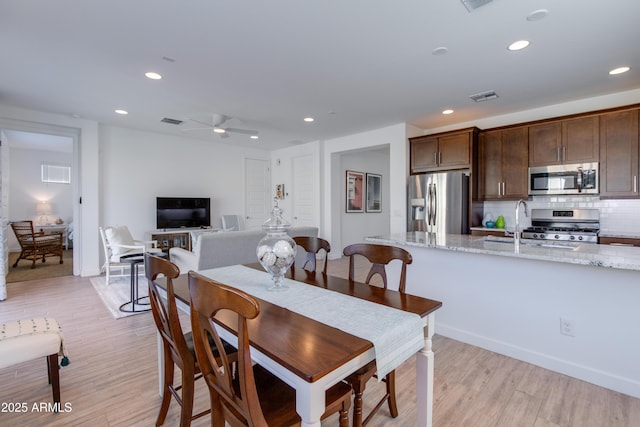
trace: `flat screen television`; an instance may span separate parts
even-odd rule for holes
[[[156,211],[157,215],[157,229],[187,228],[202,227],[210,227],[211,223],[210,206],[210,198],[170,197],[157,197],[157,207]]]

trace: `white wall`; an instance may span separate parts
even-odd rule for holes
[[[340,157],[340,173],[342,178],[338,194],[343,195],[340,199],[340,207],[341,241],[343,247],[356,243],[361,243],[365,237],[375,235],[388,234],[390,229],[389,174],[389,146],[368,150],[360,150],[344,153]],[[382,176],[382,212],[376,213],[365,212],[361,213],[346,213],[346,169],[364,173],[366,178],[366,173],[374,173]],[[363,185],[363,190],[366,195],[366,185]]]
[[[10,148],[9,174],[11,178],[9,188],[10,200],[9,221],[31,220],[38,225],[40,217],[36,212],[36,204],[40,201],[48,201],[52,207],[52,211],[49,217],[49,222],[54,222],[58,217],[68,224],[73,220],[73,199],[72,186],[68,184],[46,183],[41,182],[41,163],[48,162],[53,164],[72,165],[74,155],[70,153],[14,148]],[[20,247],[13,233],[9,233],[9,250],[14,251],[19,251]]]
[[[271,151],[271,179],[273,195],[275,197],[275,186],[279,184],[284,184],[286,193],[293,188],[293,162],[296,157],[311,156],[313,160],[312,170],[307,171],[312,175],[313,183],[313,202],[315,207],[314,212],[314,224],[319,227],[320,221],[320,197],[321,193],[320,166],[321,162],[320,149],[320,143],[316,141],[310,143],[299,145],[284,149]],[[294,225],[292,200],[291,193],[285,199],[280,201],[279,205],[283,210],[283,217],[292,224]],[[318,237],[325,237],[320,229]]]
[[[236,147],[228,143],[192,139],[109,126],[100,126],[100,139],[101,197],[102,208],[100,225],[127,225],[135,239],[144,239],[146,232],[156,229],[156,196],[181,197],[211,197],[211,226],[220,227],[220,218],[222,214],[237,213],[242,215],[245,211],[244,202],[244,157],[269,160],[269,153],[265,150]]]
[[[406,227],[406,179],[408,172],[407,152],[408,148],[408,127],[404,124],[398,124],[379,129],[334,139],[323,141],[322,185],[324,190],[322,196],[322,228],[331,244],[336,250],[332,250],[332,258],[341,253],[345,245],[342,241],[342,233],[341,219],[343,210],[342,199],[344,195],[343,188],[345,178],[340,159],[345,152],[389,146],[389,170],[383,176],[388,177],[389,223],[390,233],[404,231]],[[366,237],[370,233],[366,233],[361,237]]]

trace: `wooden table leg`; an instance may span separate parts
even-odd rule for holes
[[[428,323],[425,329],[425,347],[416,354],[416,381],[417,409],[417,425],[420,427],[432,427],[433,403],[434,362],[434,354],[432,350],[432,339],[434,332],[434,315],[433,313],[428,316]]]

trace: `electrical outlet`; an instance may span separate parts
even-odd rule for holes
[[[560,320],[560,333],[567,336],[575,337],[576,335],[576,327],[575,322],[571,319],[565,317],[561,317]]]

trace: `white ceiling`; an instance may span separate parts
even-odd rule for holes
[[[578,99],[640,88],[640,2],[633,0],[496,0],[470,13],[459,0],[243,0],[109,0],[0,0],[0,103],[68,115],[74,114],[106,124],[215,140],[220,138],[207,130],[184,132],[183,128],[198,127],[190,123],[175,126],[159,122],[164,117],[209,121],[214,112],[234,116],[229,126],[259,130],[258,142],[236,134],[221,142],[271,148],[342,136],[405,121],[426,130]],[[469,95],[494,89],[500,98],[478,104],[469,99]],[[531,40],[530,48],[517,52],[507,52],[507,45],[519,39]],[[550,12],[543,20],[527,21],[526,16],[542,7]],[[608,71],[623,64],[633,67],[629,73],[609,76]],[[163,80],[153,81],[143,76],[148,70],[163,74]],[[433,49],[446,46],[446,55],[432,55]],[[113,114],[118,107],[130,111],[126,117]],[[312,115],[317,121],[308,125],[301,120]],[[450,116],[440,114],[446,107],[456,111]]]

